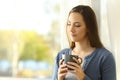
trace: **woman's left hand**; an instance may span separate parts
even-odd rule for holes
[[[73,58],[76,62],[77,63],[71,62],[67,62],[67,67],[71,69],[73,69],[68,71],[76,75],[78,79],[79,80],[84,80],[85,74],[82,69],[82,68],[79,64],[79,60],[73,57]]]

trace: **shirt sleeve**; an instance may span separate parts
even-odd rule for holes
[[[52,80],[56,80],[57,78],[57,66],[55,65],[53,73]]]
[[[101,66],[101,73],[102,79],[100,80],[116,80],[116,66],[114,58],[112,54],[111,54],[109,55],[108,55],[104,61]]]
[[[57,80],[57,76],[59,64],[59,54],[58,54],[55,60],[54,70],[53,73],[52,80]]]

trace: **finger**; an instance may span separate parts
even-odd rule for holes
[[[73,58],[73,59],[79,66],[82,62],[82,58],[77,59],[74,57]]]
[[[69,72],[73,73],[73,74],[77,72],[77,70],[69,70]]]
[[[62,64],[64,65],[60,65],[58,72],[58,73],[62,73],[67,72],[68,69],[66,64]]]
[[[68,65],[74,66],[78,68],[79,68],[79,65],[77,63],[71,62],[67,62]]]
[[[63,63],[64,59],[61,59],[59,62],[59,66]]]
[[[72,70],[75,70],[76,68],[76,67],[71,65],[67,65],[67,69],[68,68]]]
[[[68,66],[66,64],[62,64],[61,66],[60,64],[60,70],[62,68],[66,68]]]
[[[61,74],[60,75],[60,76],[64,76],[68,73],[63,73]]]
[[[62,73],[58,75],[60,76],[58,77],[63,77],[68,73]]]
[[[59,73],[66,73],[68,70],[68,68],[63,68],[59,70]]]
[[[73,60],[77,63],[79,64],[79,60],[74,57],[73,56]]]

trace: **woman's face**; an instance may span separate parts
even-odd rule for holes
[[[71,41],[76,42],[81,42],[85,40],[86,38],[87,40],[87,34],[86,36],[87,30],[87,29],[84,21],[82,15],[76,12],[74,12],[70,14],[68,18],[67,27],[67,31],[68,37],[69,37]]]

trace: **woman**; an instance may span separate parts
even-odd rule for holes
[[[69,12],[69,14],[67,22],[66,30],[70,46],[70,48],[64,49],[58,53],[57,57],[56,58],[55,70],[53,76],[53,80],[116,80],[116,72],[115,61],[113,56],[112,53],[105,48],[104,47],[101,42],[98,33],[98,27],[95,14],[93,10],[88,6],[83,5],[79,5],[75,7]],[[62,63],[64,62],[64,59],[62,59],[62,55],[65,54],[76,55],[82,58],[82,63],[83,64],[79,65],[80,61],[78,59],[74,58],[73,58],[76,63],[72,62],[68,62],[67,64]],[[71,68],[71,70],[67,69],[70,68]]]

